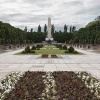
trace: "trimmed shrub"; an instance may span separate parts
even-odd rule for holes
[[[40,47],[41,49],[43,46],[43,44],[41,44]]]
[[[76,51],[72,52],[75,54],[78,54],[78,52]]]
[[[69,51],[67,50],[63,53],[69,53]]]
[[[31,50],[29,46],[28,45],[25,49],[26,54],[27,53],[31,53]]]
[[[59,48],[59,45],[58,44],[54,45],[58,48]]]
[[[35,48],[42,48],[43,47],[42,43],[40,46],[39,44],[35,46],[37,47]]]
[[[23,54],[27,52],[23,51],[22,51]]]
[[[63,47],[64,50],[67,50],[67,46],[65,44]]]
[[[62,45],[60,44],[56,44],[55,46],[60,49],[62,49]]]
[[[73,53],[74,52],[74,48],[73,47],[69,47],[68,49],[69,53]]]
[[[59,45],[59,49],[62,49],[62,45]]]
[[[35,53],[34,49],[33,51],[32,49],[31,53]]]
[[[40,48],[37,48],[37,50],[40,50]]]
[[[36,47],[33,45],[31,49],[32,50],[36,50]]]

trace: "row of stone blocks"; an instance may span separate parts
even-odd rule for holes
[[[72,46],[79,48],[87,49],[96,50],[100,50],[100,45],[96,45],[88,44],[84,45],[86,44],[73,44]]]
[[[17,45],[0,45],[0,50],[5,50],[16,49],[26,47],[26,45],[22,44],[24,45],[19,45],[21,44]]]

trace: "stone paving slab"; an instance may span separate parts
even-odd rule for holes
[[[30,71],[44,71],[44,69],[42,68],[31,68]]]
[[[72,68],[74,67],[70,68],[72,72],[73,71],[86,71],[82,68]]]
[[[14,51],[1,54],[0,55],[0,78],[1,78],[13,71],[22,71],[22,72],[30,70],[31,71],[86,71],[99,78],[100,80],[100,54],[94,53],[87,51],[77,49],[77,51],[79,51],[85,54],[86,55],[60,55],[64,58],[56,59],[52,59],[38,58],[37,59],[38,55],[14,55],[14,54],[22,51],[23,49],[19,50]]]
[[[5,76],[9,74],[8,72],[0,72],[0,80],[5,77]]]
[[[57,71],[57,69],[55,65],[56,64],[45,64],[44,69],[44,71],[49,71],[54,72],[52,71]]]

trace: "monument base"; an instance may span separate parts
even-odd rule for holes
[[[53,41],[53,38],[46,38],[45,40],[47,44],[51,45]]]

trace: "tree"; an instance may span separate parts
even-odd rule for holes
[[[51,27],[51,33],[54,33],[55,31],[54,23]]]
[[[67,31],[68,28],[66,24],[64,26],[64,32],[68,32]]]
[[[33,32],[33,28],[31,28],[30,32]]]
[[[72,33],[72,26],[70,26],[70,33]]]
[[[72,28],[72,32],[74,32],[76,28],[74,25]]]
[[[44,27],[44,31],[46,34],[47,30],[47,25],[45,23]]]
[[[41,26],[39,24],[38,28],[38,32],[41,32]]]
[[[95,18],[96,21],[100,20],[100,16],[96,17],[98,18]]]
[[[24,31],[27,32],[27,27],[25,27]]]

